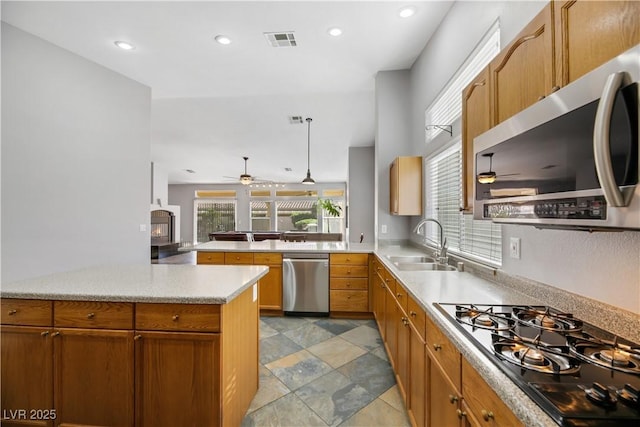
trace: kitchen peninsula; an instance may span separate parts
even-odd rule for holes
[[[258,282],[269,270],[265,266],[132,265],[99,267],[55,274],[2,285],[2,391],[3,425],[51,425],[55,424],[145,426],[201,425],[239,425],[258,387]]]

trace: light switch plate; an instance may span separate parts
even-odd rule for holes
[[[510,240],[510,257],[516,259],[520,259],[521,257],[521,252],[520,248],[521,244],[521,238],[511,237]]]
[[[383,224],[382,226],[381,224],[381,232],[382,234],[386,234],[387,232],[387,225]]]

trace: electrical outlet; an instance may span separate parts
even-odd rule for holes
[[[520,259],[521,257],[521,238],[511,237],[510,240],[510,257],[516,259]]]
[[[383,224],[382,226],[381,224],[381,232],[382,234],[386,234],[387,232],[387,225]]]

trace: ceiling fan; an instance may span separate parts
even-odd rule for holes
[[[261,180],[256,177],[249,174],[248,175],[247,168],[247,162],[249,158],[247,156],[243,156],[244,164],[244,173],[240,174],[240,176],[238,177],[233,177],[225,176],[225,178],[234,179],[234,180],[238,180],[241,184],[246,185],[252,184],[258,182],[269,182],[271,181],[267,181]]]

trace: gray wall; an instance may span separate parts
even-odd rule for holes
[[[532,227],[512,225],[503,227],[503,270],[507,273],[531,279],[638,313],[640,308],[640,232],[607,233],[589,233],[574,231],[538,230]],[[424,140],[424,111],[463,62],[496,19],[500,20],[502,46],[506,46],[525,25],[544,7],[545,2],[463,2],[455,2],[447,16],[411,69],[411,109],[412,147],[413,153],[425,156],[437,150],[449,140],[448,135],[426,146]],[[508,258],[508,243],[511,236],[521,238],[521,260]],[[454,126],[454,135],[460,135],[459,120]]]
[[[1,198],[2,220],[2,283],[96,264],[119,263],[149,263],[150,113],[150,92],[149,88],[2,22],[2,185]],[[141,223],[146,230],[141,232]]]
[[[377,240],[391,240],[406,239],[409,233],[410,217],[402,216],[391,216],[389,206],[389,166],[395,157],[411,155],[410,101],[411,97],[410,76],[409,69],[399,71],[382,71],[377,73],[375,82],[376,92],[375,170],[376,178],[376,216],[375,221]],[[382,233],[382,225],[387,225],[387,233]]]
[[[368,147],[349,147],[348,191],[349,242],[359,242],[361,233],[364,234],[363,242],[370,243],[374,243],[374,235],[375,227],[374,222],[375,200],[374,182],[375,168],[375,150],[373,146]]]

